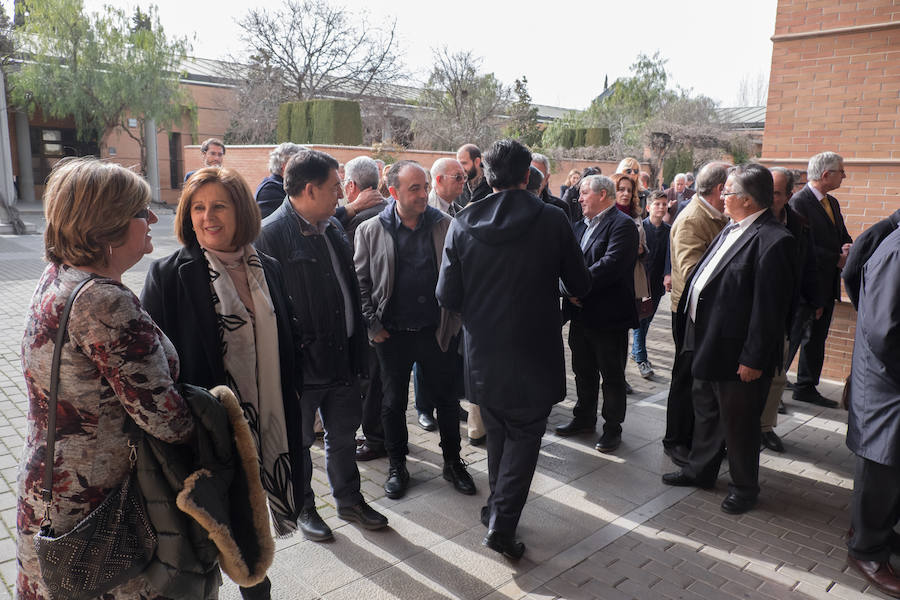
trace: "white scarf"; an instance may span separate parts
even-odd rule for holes
[[[219,337],[226,375],[226,383],[236,394],[254,437],[260,461],[262,484],[267,493],[277,535],[288,535],[297,529],[296,520],[298,513],[291,483],[292,478],[281,385],[276,314],[260,259],[252,247],[248,245],[243,248],[243,259],[255,314],[251,314],[240,299],[236,288],[224,265],[215,254],[202,249],[208,264],[214,308],[216,312]]]

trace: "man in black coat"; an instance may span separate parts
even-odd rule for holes
[[[759,421],[772,375],[782,356],[785,325],[795,279],[794,254],[797,246],[791,233],[775,219],[770,209],[773,199],[773,180],[769,170],[757,163],[735,167],[727,179],[723,193],[726,211],[733,221],[716,238],[689,279],[677,311],[678,329],[683,332],[684,346],[693,349],[692,373],[695,422],[693,441],[688,463],[679,471],[663,475],[663,482],[668,485],[714,487],[726,446],[732,482],[721,506],[725,513],[738,514],[751,510],[757,503],[760,435]]]
[[[475,202],[492,193],[492,189],[485,178],[482,163],[482,152],[475,144],[466,144],[457,149],[457,159],[463,167],[468,178],[462,192],[456,202],[459,206],[464,207],[470,202]]]
[[[575,376],[577,396],[572,419],[568,424],[555,428],[558,435],[567,436],[596,431],[598,396],[602,387],[603,401],[601,412],[604,421],[603,432],[595,447],[600,452],[613,452],[619,446],[626,409],[625,367],[628,330],[639,326],[635,299],[633,274],[638,252],[639,235],[634,221],[616,208],[614,183],[609,177],[593,175],[580,180],[580,199],[584,218],[574,224],[574,232],[582,250],[583,258],[591,274],[592,285],[590,293],[584,297],[570,292],[563,304],[563,315],[570,321],[569,344],[572,354],[572,368]]]
[[[549,191],[549,182],[551,167],[549,158],[543,154],[533,153],[531,166],[539,170],[543,178],[540,186],[536,194],[540,198],[545,202],[558,207],[570,218],[568,205],[559,198],[552,195]]]
[[[491,494],[482,512],[482,521],[489,530],[483,544],[516,560],[524,551],[524,544],[515,540],[515,533],[537,462],[540,444],[551,408],[566,396],[565,369],[560,322],[558,283],[560,279],[571,295],[586,297],[591,282],[580,255],[579,249],[564,212],[537,199],[525,190],[532,155],[524,146],[512,140],[497,141],[485,156],[488,182],[498,191],[460,212],[448,231],[436,295],[442,306],[461,315],[464,327],[466,397],[479,405],[487,434],[488,465]]]
[[[839,188],[845,176],[842,157],[832,152],[825,152],[811,157],[807,171],[808,184],[791,198],[790,206],[808,221],[814,239],[819,296],[823,303],[821,316],[817,318],[814,308],[801,303],[793,323],[791,334],[791,347],[799,347],[798,373],[793,395],[793,399],[831,408],[838,406],[836,402],[823,397],[817,390],[825,355],[825,345],[832,317],[835,300],[840,299],[840,273],[847,259],[852,240],[846,229],[838,202],[829,192]]]
[[[863,267],[884,239],[900,226],[900,208],[890,216],[876,223],[859,235],[853,244],[842,273],[845,289],[854,307],[858,309],[859,295]]]
[[[891,566],[890,560],[892,549],[897,547],[898,537],[894,530],[900,510],[900,361],[900,277],[900,230],[895,229],[877,248],[862,269],[858,300],[858,313],[849,389],[849,413],[846,445],[857,457],[851,513],[851,532],[848,542],[848,563],[883,593],[900,598],[900,579]]]
[[[262,219],[264,219],[281,206],[285,198],[283,173],[288,160],[295,154],[304,148],[300,145],[289,142],[285,142],[275,147],[269,154],[269,175],[261,181],[256,190],[254,198],[259,207]]]
[[[326,470],[340,518],[358,523],[369,530],[387,526],[387,519],[368,505],[360,492],[360,478],[355,459],[355,433],[360,424],[361,408],[360,378],[367,373],[368,364],[366,327],[362,317],[359,290],[355,276],[349,242],[334,214],[336,204],[342,193],[337,161],[323,152],[304,150],[292,156],[285,169],[285,187],[287,197],[281,207],[262,222],[262,231],[254,246],[281,262],[289,295],[303,334],[303,366],[304,386],[301,398],[304,456],[307,467],[307,478],[302,511],[298,522],[306,537],[315,541],[331,539],[332,531],[315,510],[315,495],[311,486],[312,464],[309,450],[315,439],[313,428],[316,410],[320,412],[325,431]]]

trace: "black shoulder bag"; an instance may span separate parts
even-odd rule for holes
[[[66,533],[56,537],[49,512],[52,501],[52,489],[61,349],[65,341],[70,311],[77,296],[86,283],[93,279],[93,275],[77,286],[69,298],[61,315],[52,362],[47,437],[42,495],[46,506],[40,530],[33,539],[42,577],[52,598],[56,600],[78,600],[94,598],[135,577],[141,573],[154,555],[157,544],[157,536],[146,516],[143,500],[138,488],[135,474],[136,439],[129,439],[131,470],[119,488],[111,493],[104,502]]]

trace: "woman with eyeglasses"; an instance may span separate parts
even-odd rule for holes
[[[174,347],[142,307],[137,297],[122,282],[123,274],[154,249],[149,231],[158,218],[149,208],[151,189],[140,176],[116,164],[90,159],[76,159],[58,163],[48,180],[44,195],[46,226],[44,237],[47,265],[31,300],[22,347],[22,362],[29,403],[26,440],[18,477],[17,536],[17,597],[22,600],[50,599],[35,552],[34,539],[44,516],[45,505],[41,490],[45,468],[53,468],[52,502],[48,515],[57,534],[67,533],[121,486],[130,471],[128,438],[122,428],[130,419],[147,434],[168,443],[186,442],[196,429],[191,412],[175,387],[180,364]],[[90,278],[72,304],[60,361],[54,457],[45,456],[48,432],[48,402],[55,343],[61,312],[78,285]],[[103,595],[104,599],[155,599],[160,597],[140,574]]]
[[[641,171],[639,162],[635,158],[627,157],[620,161],[616,173],[622,173],[627,175],[634,181],[637,188],[637,193],[638,205],[640,212],[638,216],[642,218],[647,215],[647,199],[650,193],[642,184],[640,176]]]

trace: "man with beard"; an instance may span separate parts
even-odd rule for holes
[[[485,179],[482,166],[482,155],[480,150],[475,144],[464,144],[457,152],[457,159],[462,166],[466,173],[468,180],[464,187],[462,192],[457,200],[459,206],[464,207],[470,202],[478,201],[493,192]]]

